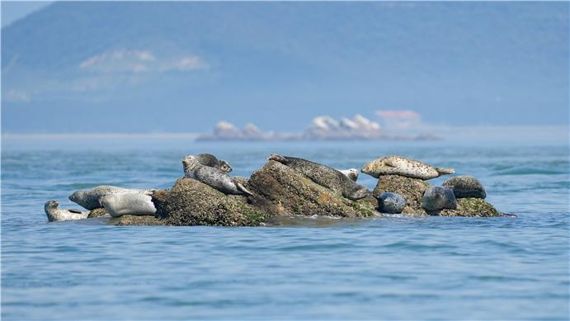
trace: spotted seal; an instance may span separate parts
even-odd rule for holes
[[[49,222],[59,221],[74,220],[79,220],[88,218],[89,212],[87,211],[83,212],[78,210],[70,209],[60,209],[58,201],[50,200],[45,203],[44,208],[46,214]]]
[[[339,170],[340,172],[352,180],[356,182],[358,178],[359,173],[358,169],[354,168],[350,168],[350,169]]]
[[[425,192],[422,198],[421,202],[421,206],[425,209],[427,213],[436,213],[443,209],[457,209],[457,201],[452,190],[448,188],[444,187],[434,186],[430,186]]]
[[[425,180],[435,178],[444,175],[456,173],[453,168],[442,168],[434,167],[428,164],[415,160],[400,156],[388,156],[386,157],[379,158],[364,165],[361,171],[366,174],[370,175],[377,178],[381,175],[397,175]]]
[[[192,155],[188,155],[182,160],[185,176],[186,177],[193,178],[214,188],[226,194],[234,194],[239,195],[244,194],[252,196],[254,194],[249,191],[237,180],[232,178],[220,169],[213,167],[203,165],[198,161],[196,156]]]
[[[366,187],[357,184],[351,179],[341,172],[331,167],[299,158],[280,155],[276,154],[271,154],[268,159],[279,162],[301,173],[309,178],[316,183],[330,189],[339,194],[351,200],[356,200],[364,198],[370,194]]]
[[[215,156],[211,154],[207,153],[197,154],[196,157],[197,160],[201,165],[217,168],[226,173],[232,172],[232,168],[228,162],[224,160],[220,160]]]
[[[140,192],[125,192],[123,193],[114,193],[103,196],[100,200],[101,204],[110,215],[114,217],[125,215],[153,215],[157,212],[151,196]]]
[[[447,187],[452,189],[456,198],[477,198],[486,199],[486,192],[483,186],[475,177],[471,176],[455,176],[445,181],[441,186]]]
[[[379,204],[378,208],[381,213],[397,214],[401,213],[406,205],[406,199],[402,196],[396,193],[388,192],[384,192],[378,196],[378,204]]]
[[[87,209],[91,210],[103,207],[100,203],[100,199],[105,196],[110,194],[119,193],[123,193],[136,192],[145,194],[149,195],[152,194],[153,190],[148,190],[130,189],[112,186],[105,185],[101,185],[91,189],[86,189],[77,191],[70,195],[68,199]]]

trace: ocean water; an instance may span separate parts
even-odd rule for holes
[[[32,143],[4,141],[2,156],[2,275],[1,320],[80,320],[277,319],[325,319],[568,320],[570,295],[569,256],[569,213],[570,167],[568,146],[480,145],[466,146],[436,142],[414,143],[379,142],[359,143],[194,143],[187,141],[163,142],[106,140],[97,142],[71,141],[58,142],[42,141]],[[489,201],[505,212],[518,214],[517,218],[380,217],[360,220],[306,219],[293,221],[288,225],[246,228],[202,227],[117,227],[106,225],[105,218],[72,222],[48,223],[43,210],[44,201],[58,199],[63,207],[78,207],[66,199],[73,190],[104,184],[132,187],[169,187],[182,174],[181,159],[187,153],[211,152],[231,162],[235,175],[249,175],[263,164],[266,156],[273,152],[304,157],[340,168],[358,167],[379,155],[402,154],[443,166],[454,167],[458,173],[477,176],[486,187]],[[358,181],[372,188],[376,180],[362,174]]]

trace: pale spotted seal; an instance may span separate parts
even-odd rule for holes
[[[116,193],[137,192],[150,195],[153,190],[148,190],[130,189],[112,186],[103,185],[90,189],[86,189],[77,191],[70,195],[68,199],[87,209],[91,210],[103,207],[100,203],[100,199],[104,196]]]
[[[359,173],[358,169],[354,168],[349,168],[351,169],[338,170],[353,181],[357,181]]]
[[[115,217],[125,215],[153,215],[156,213],[156,209],[152,201],[152,197],[143,193],[137,192],[125,192],[123,193],[115,193],[106,195],[101,198],[100,203],[111,216]]]
[[[252,196],[254,194],[249,191],[237,180],[233,179],[220,169],[213,167],[202,165],[194,155],[188,155],[182,160],[185,176],[186,177],[193,178],[214,188],[226,194],[234,194],[239,195],[244,194]]]
[[[316,183],[332,190],[336,193],[341,195],[351,200],[356,200],[364,198],[370,194],[366,187],[357,184],[343,173],[331,167],[299,158],[273,154],[267,159],[279,162],[301,173],[309,178]]]
[[[424,194],[421,201],[421,206],[425,209],[427,213],[436,213],[443,209],[457,209],[457,201],[452,190],[446,187],[432,186],[427,189]]]
[[[426,180],[438,177],[442,175],[451,174],[455,173],[454,169],[448,168],[438,168],[422,162],[400,156],[389,156],[385,157],[382,157],[368,163],[362,168],[362,172],[377,178],[381,175],[398,175],[412,178],[416,178]]]
[[[46,214],[49,222],[59,221],[74,220],[86,219],[90,213],[87,211],[83,212],[78,210],[70,209],[62,209],[58,208],[59,204],[56,200],[50,200],[45,203],[44,208]]]
[[[452,189],[456,198],[477,198],[486,199],[486,192],[483,186],[475,177],[469,176],[455,176],[445,181],[442,185]]]

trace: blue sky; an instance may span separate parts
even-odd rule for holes
[[[441,126],[525,126],[529,125],[556,126],[568,124],[569,19],[567,2],[549,3],[498,2],[308,3],[146,2],[142,3],[84,2],[55,3],[38,9],[38,4],[14,4],[2,2],[3,16],[13,22],[2,29],[2,132],[56,133],[92,132],[208,132],[221,119],[241,126],[252,121],[264,130],[301,131],[318,115],[329,115],[336,119],[361,114],[376,122],[381,110],[406,110],[418,113],[420,125]],[[33,13],[17,21],[27,10]]]

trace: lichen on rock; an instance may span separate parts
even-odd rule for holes
[[[502,215],[495,207],[486,201],[480,198],[458,198],[457,201],[457,209],[452,210],[448,209],[443,210],[438,214],[441,216],[454,216],[477,217],[494,217]]]

